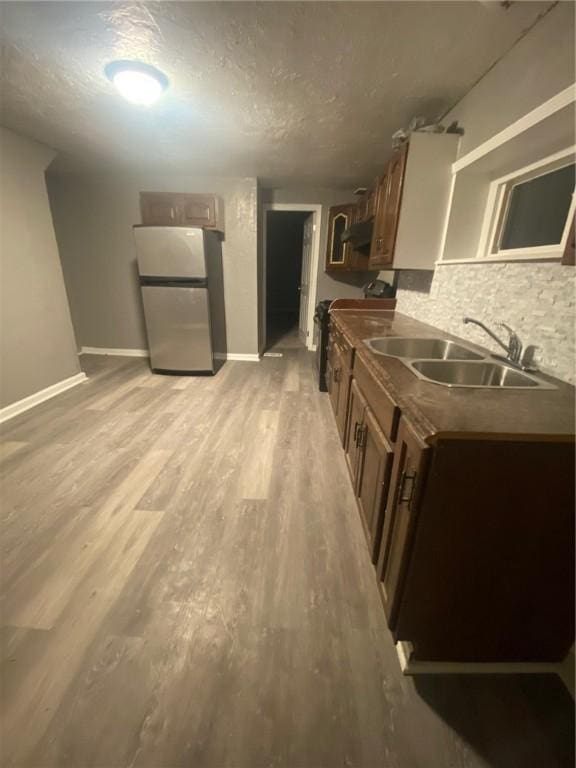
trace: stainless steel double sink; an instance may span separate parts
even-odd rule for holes
[[[506,389],[556,389],[555,386],[531,374],[495,360],[462,343],[438,338],[379,337],[364,340],[365,345],[377,354],[399,359],[414,375],[423,380],[449,387],[456,387]]]

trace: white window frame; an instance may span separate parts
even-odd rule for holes
[[[511,197],[511,191],[517,185],[575,163],[575,145],[492,181],[489,186],[485,211],[476,258],[470,261],[496,261],[561,260],[569,234],[571,222],[575,212],[576,196],[574,192],[560,243],[551,245],[512,249],[500,249],[498,244],[505,224],[507,208]]]

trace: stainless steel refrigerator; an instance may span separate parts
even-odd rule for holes
[[[220,235],[216,232],[195,228],[173,227],[135,226],[133,230],[136,246],[139,275],[152,369],[157,372],[185,374],[194,373],[215,373],[226,359],[226,328]]]

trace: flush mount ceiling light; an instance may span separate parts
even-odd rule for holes
[[[168,86],[168,79],[162,72],[150,65],[137,61],[120,60],[109,63],[105,68],[105,73],[108,79],[112,82],[123,97],[134,104],[149,106],[155,103]]]

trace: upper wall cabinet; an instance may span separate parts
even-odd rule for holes
[[[356,251],[350,243],[343,243],[341,238],[343,234],[357,218],[357,208],[355,203],[330,207],[328,227],[326,261],[325,271],[335,272],[340,271],[365,271],[368,267],[368,254]]]
[[[371,186],[360,198],[356,206],[355,222],[360,222],[369,221],[373,219],[376,213],[377,199],[380,181],[380,178],[376,178]]]
[[[451,134],[416,133],[411,134],[410,141],[395,151],[380,180],[376,204],[376,210],[369,262],[370,268],[389,269],[433,269],[441,251],[444,226],[449,203],[451,180],[451,166],[456,157],[459,136]]]
[[[394,261],[395,248],[407,155],[408,151],[408,144],[404,144],[401,148],[395,151],[386,168],[384,174],[380,178],[376,196],[375,215],[369,262],[370,266],[381,268],[392,266]]]
[[[140,205],[143,225],[154,226],[177,226],[200,227],[215,229],[223,229],[221,221],[221,207],[219,199],[214,195],[209,194],[185,193],[171,193],[141,192],[140,197]]]
[[[326,271],[349,271],[395,269],[433,269],[440,255],[451,186],[451,167],[456,158],[459,136],[452,134],[413,133],[409,142],[395,150],[384,171],[356,204],[332,207],[330,212],[326,264]],[[351,223],[372,222],[372,234],[369,246],[356,249],[341,242],[341,236]]]

